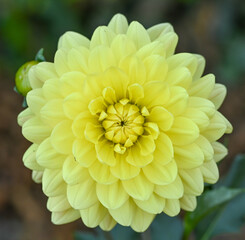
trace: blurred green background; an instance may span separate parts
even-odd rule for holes
[[[245,103],[245,0],[122,0],[4,0],[0,0],[0,81],[1,85],[0,104],[1,115],[0,120],[0,240],[71,240],[75,230],[86,229],[80,221],[62,226],[54,226],[50,221],[50,214],[46,208],[46,198],[42,193],[41,186],[33,183],[31,179],[31,172],[23,166],[21,159],[24,152],[29,145],[21,135],[21,131],[16,122],[16,116],[21,110],[22,97],[13,92],[15,74],[18,68],[26,62],[34,59],[35,55],[40,48],[44,48],[44,55],[48,61],[53,61],[59,37],[66,31],[70,30],[79,32],[90,38],[95,28],[99,25],[106,25],[113,15],[119,12],[124,14],[129,21],[136,20],[142,23],[146,28],[162,22],[170,22],[179,36],[177,52],[189,52],[201,54],[206,58],[207,65],[204,73],[215,73],[217,82],[224,83],[228,88],[228,95],[221,110],[234,125],[234,132],[229,138],[229,155],[220,165],[221,174],[226,173],[232,164],[232,160],[237,153],[245,152]],[[245,239],[244,229],[240,235],[228,235],[218,239]]]

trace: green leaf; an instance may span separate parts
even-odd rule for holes
[[[209,227],[215,227],[216,222],[218,221],[218,215],[219,217],[224,209],[225,204],[226,204],[231,200],[238,196],[240,194],[245,192],[245,190],[243,189],[230,189],[225,187],[221,187],[221,188],[206,191],[203,195],[201,195],[198,199],[197,207],[194,212],[188,213],[186,214],[185,219],[185,237],[187,238],[192,231],[194,230],[197,225],[202,220],[209,214],[214,214],[208,223],[203,234],[208,234],[208,230],[211,232],[212,229],[209,229]],[[202,235],[200,233],[200,229],[198,235]],[[203,239],[199,237],[198,239]],[[200,224],[203,225],[205,224]],[[205,239],[207,238],[202,238]]]
[[[46,61],[44,55],[43,54],[44,50],[42,47],[37,53],[35,57],[35,61],[41,62]]]
[[[152,240],[167,240],[171,239],[175,240],[179,240],[182,238],[183,230],[183,224],[180,218],[178,217],[170,217],[165,214],[161,213],[163,214],[157,215],[150,228],[150,231]]]

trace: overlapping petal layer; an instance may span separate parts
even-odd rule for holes
[[[123,15],[118,14],[113,17],[108,26],[98,27],[90,40],[78,33],[67,32],[60,39],[53,63],[40,63],[32,68],[29,75],[32,89],[27,96],[28,108],[19,115],[18,120],[25,138],[33,143],[23,156],[24,165],[33,170],[33,180],[42,183],[44,193],[49,197],[47,207],[52,213],[52,221],[56,224],[67,223],[80,217],[86,226],[91,227],[99,226],[104,230],[110,230],[118,223],[124,226],[130,226],[136,231],[145,231],[158,213],[164,212],[171,216],[177,215],[181,208],[191,212],[196,206],[196,197],[202,193],[204,182],[215,183],[219,176],[216,162],[221,160],[227,153],[227,149],[217,141],[223,134],[232,132],[232,126],[218,110],[227,92],[222,84],[215,84],[215,77],[211,74],[202,77],[205,61],[202,56],[186,53],[174,54],[177,38],[171,25],[167,23],[156,25],[146,30],[139,22],[128,23]]]

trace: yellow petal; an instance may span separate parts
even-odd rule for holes
[[[174,122],[171,129],[167,132],[167,134],[171,139],[174,145],[181,146],[192,143],[199,137],[199,130],[197,126],[194,122],[187,118],[181,117],[176,117],[174,120]]]
[[[74,221],[81,217],[79,211],[75,210],[71,208],[65,211],[57,212],[52,212],[51,219],[52,223],[59,225],[69,223]]]
[[[135,83],[135,84],[130,85],[128,88],[129,99],[134,103],[136,104],[138,101],[139,100],[143,98],[144,96],[144,91],[143,87],[139,84]]]
[[[185,112],[182,115],[182,116],[191,120],[197,125],[200,131],[204,130],[209,124],[209,119],[207,115],[203,112],[200,110],[196,108],[187,108]]]
[[[144,129],[146,132],[148,134],[152,136],[155,141],[158,137],[160,133],[159,129],[157,124],[152,122],[147,122],[145,123],[144,124]]]
[[[125,16],[121,14],[117,14],[115,15],[114,15],[112,19],[110,21],[108,25],[108,29],[109,28],[117,34],[124,34],[126,33],[128,28],[128,24],[127,20]]]
[[[94,115],[95,115],[102,112],[102,111],[106,111],[106,107],[107,107],[102,96],[96,98],[92,100],[91,100],[88,106],[88,108],[91,114]]]
[[[51,132],[51,128],[43,123],[38,117],[33,117],[28,120],[23,124],[22,131],[23,136],[28,140],[34,143],[41,143],[45,138],[49,137],[49,136]]]
[[[210,145],[212,145],[214,152],[214,158],[215,162],[218,162],[224,158],[228,153],[228,151],[226,147],[222,144],[218,142],[214,142]]]
[[[62,35],[59,40],[58,45],[58,49],[63,48],[69,49],[76,48],[82,46],[86,47],[87,49],[89,46],[89,40],[87,38],[80,34],[72,31],[68,31]]]
[[[158,37],[157,41],[159,41],[166,47],[164,47],[166,54],[166,58],[167,58],[174,54],[176,46],[177,46],[178,38],[177,34],[173,32],[169,32],[165,34],[160,36],[161,37]]]
[[[94,162],[90,168],[89,166],[89,172],[91,176],[97,183],[104,184],[111,184],[117,181],[118,179],[114,176],[112,174],[108,165],[100,163],[98,160]]]
[[[126,161],[125,156],[120,154],[116,154],[117,162],[117,163],[115,166],[111,167],[111,172],[115,177],[121,179],[119,180],[124,180],[131,179],[138,175],[140,171],[140,168],[134,166],[130,164]]]
[[[164,212],[168,215],[172,217],[173,217],[179,214],[180,210],[180,203],[178,199],[167,199],[165,205],[165,207],[163,211]]]
[[[201,166],[203,164],[204,160],[204,156],[203,152],[200,148],[196,143],[191,143],[193,144],[186,145],[179,147],[175,146],[174,149],[174,158],[179,168],[186,169],[190,169]]]
[[[84,138],[79,138],[81,139],[76,139],[73,144],[72,152],[76,160],[81,166],[85,167],[89,167],[94,163],[97,158],[96,159],[96,154],[94,144],[93,144],[89,142]]]
[[[211,93],[209,97],[209,100],[212,101],[215,106],[216,109],[219,109],[223,102],[227,93],[226,87],[224,85],[220,84],[215,84],[214,88]]]
[[[62,171],[59,169],[45,169],[43,174],[42,181],[42,189],[45,194],[50,197],[52,197],[65,194],[66,190],[66,184],[63,179],[62,175]]]
[[[213,159],[214,151],[212,146],[208,140],[204,137],[201,134],[198,139],[195,142],[200,148],[203,152],[205,159],[204,161],[208,161]]]
[[[45,100],[42,93],[42,89],[38,88],[38,89],[31,90],[27,95],[26,98],[27,104],[29,108],[34,114],[39,115],[40,109],[44,106],[45,102]]]
[[[92,36],[90,44],[90,49],[92,49],[96,47],[97,46],[102,45],[110,47],[112,41],[115,36],[115,33],[108,27],[104,26],[100,26],[98,27],[97,27]]]
[[[142,135],[142,137],[141,135],[139,139],[138,137],[138,140],[136,144],[138,145],[140,150],[140,154],[144,156],[148,156],[150,154],[154,152],[156,145],[155,147],[155,143],[153,137],[150,135]]]
[[[191,73],[192,76],[195,72],[197,68],[197,59],[194,54],[186,53],[178,53],[168,58],[167,61],[169,65],[169,70],[175,69],[178,67],[187,67]]]
[[[154,154],[154,159],[155,163],[159,164],[164,166],[165,165],[170,162],[173,158],[174,154],[172,142],[169,137],[165,134],[161,132],[159,135],[157,140],[156,141],[156,149],[153,154]]]
[[[183,113],[185,110],[187,106],[188,102],[188,97],[189,97],[187,92],[184,88],[176,86],[177,87],[171,87],[169,91],[170,91],[170,97],[168,103],[167,101],[164,107],[175,116],[177,116]]]
[[[144,156],[140,154],[140,149],[138,145],[136,143],[135,145],[130,148],[129,148],[128,152],[128,156],[126,157],[126,161],[130,164],[137,167],[142,167],[148,165],[153,159],[153,155],[151,154]]]
[[[111,184],[106,185],[97,183],[96,188],[96,192],[99,200],[106,208],[111,209],[116,209],[120,207],[128,200],[129,196],[124,189],[120,180],[116,182]]]
[[[66,96],[75,92],[82,92],[82,91],[84,87],[85,76],[84,74],[80,72],[75,71],[73,72],[64,73],[60,79],[60,90],[63,96],[67,97]]]
[[[144,211],[139,208],[136,208],[136,209],[131,225],[132,229],[137,232],[144,232],[149,226],[153,220],[155,216],[155,214],[148,213]]]
[[[129,195],[135,199],[142,200],[148,200],[153,191],[154,185],[146,178],[142,172],[139,174],[134,178],[127,180],[123,181],[122,183],[125,190]]]
[[[68,200],[71,206],[74,208],[79,210],[86,209],[92,206],[98,202],[97,196],[96,193],[96,185],[94,181],[91,178],[87,177],[83,181],[78,184],[74,185],[68,185],[67,188],[67,194]]]
[[[19,126],[23,126],[24,123],[28,120],[34,116],[34,115],[30,109],[31,108],[26,108],[26,109],[19,113],[18,117],[17,118],[18,124]]]
[[[66,159],[63,166],[62,171],[63,178],[67,184],[72,185],[77,184],[81,182],[86,181],[86,178],[90,178],[89,175],[87,168],[82,167],[75,159],[74,156],[70,155],[69,155]]]
[[[194,81],[200,78],[202,75],[204,71],[205,65],[205,58],[202,56],[198,54],[194,54],[195,58],[196,56],[197,62],[197,67],[195,73],[193,75],[193,81]]]
[[[192,77],[190,72],[188,68],[184,67],[179,67],[175,69],[174,69],[168,73],[167,77],[165,81],[171,85],[179,86],[184,88],[187,89],[188,89],[192,81]]]
[[[91,74],[104,72],[107,69],[111,67],[116,66],[116,60],[112,50],[107,46],[97,46],[90,52],[88,62],[89,71]]]
[[[202,135],[207,138],[210,142],[213,142],[217,140],[221,137],[223,136],[226,131],[226,124],[222,115],[217,112],[216,112],[212,118],[210,119],[210,123],[208,127],[203,131],[202,130]]]
[[[43,86],[43,82],[40,80],[36,74],[35,69],[36,65],[35,65],[31,67],[28,73],[28,77],[30,84],[30,85],[32,89],[41,88]]]
[[[169,87],[162,81],[150,81],[152,82],[147,82],[144,86],[144,91],[145,95],[144,99],[141,100],[140,99],[139,104],[147,107],[148,109],[155,106],[163,106],[168,102],[170,95]]]
[[[191,86],[188,90],[188,94],[189,92],[190,96],[194,96],[198,97],[207,98],[209,97],[211,93],[214,88],[215,82],[215,77],[213,74],[209,74],[193,82]]]
[[[32,178],[35,183],[41,183],[42,182],[43,172],[44,171],[34,171],[36,170],[32,171]]]
[[[215,107],[213,103],[209,100],[204,98],[196,97],[189,97],[188,107],[192,108],[196,108],[205,113],[208,117],[212,117],[214,115],[215,111]]]
[[[168,70],[168,66],[166,61],[164,57],[157,55],[149,55],[144,61],[147,77],[147,81],[165,81],[167,74]],[[155,44],[159,45],[159,43],[155,42]]]
[[[61,76],[65,73],[70,71],[70,69],[68,65],[67,56],[67,50],[63,48],[59,49],[55,54],[54,61],[55,69],[59,76]]]
[[[63,109],[65,114],[68,118],[72,119],[76,118],[79,114],[85,110],[84,101],[83,102],[84,97],[83,95],[77,92],[76,92],[67,96],[64,100],[63,105]]]
[[[69,50],[67,56],[67,62],[68,66],[71,71],[76,71],[81,72],[85,74],[89,73],[88,66],[88,60],[90,51],[87,48],[83,47],[77,47],[79,48]]]
[[[103,140],[98,142],[95,146],[96,151],[98,160],[101,162],[110,166],[115,166],[116,164],[116,160],[114,150],[114,144],[106,139]]]
[[[63,101],[60,99],[49,100],[41,109],[40,112],[40,116],[42,120],[44,123],[53,127],[60,122],[65,119],[66,119],[66,117],[63,110]]]
[[[92,122],[88,122],[87,124],[84,132],[86,139],[95,144],[97,144],[99,140],[104,133],[104,130],[101,125],[90,123]]]
[[[62,98],[62,96],[60,90],[60,82],[59,78],[54,78],[46,81],[43,85],[42,89],[43,95],[45,98],[45,99],[49,100],[53,99]]]
[[[53,169],[62,167],[63,164],[65,159],[66,159],[66,155],[61,154],[56,152],[56,151],[52,146],[50,139],[51,138],[47,138],[39,145],[36,154],[37,162],[42,166],[46,168],[50,168]]]
[[[157,123],[158,127],[163,131],[168,131],[171,127],[173,123],[173,115],[164,108],[164,107],[157,106],[153,108],[152,109],[149,116],[146,119],[152,122]]]
[[[86,209],[80,210],[81,217],[84,224],[88,227],[93,228],[99,225],[101,222],[105,217],[107,213],[108,212],[106,208],[105,208],[99,203],[97,203],[92,206]]]
[[[138,207],[142,209],[144,211],[153,214],[158,214],[162,212],[165,205],[165,199],[153,193],[148,200],[143,201],[134,199],[134,201]]]
[[[213,184],[217,182],[219,178],[219,171],[217,165],[214,160],[210,160],[212,161],[205,162],[201,167],[201,171],[203,175],[204,181],[204,182],[208,183]]]
[[[153,26],[148,29],[147,30],[148,33],[150,37],[151,41],[155,41],[156,40],[160,37],[164,35],[169,32],[173,32],[174,31],[172,25],[168,23],[160,23],[162,24],[158,24]]]
[[[102,221],[101,221],[99,225],[101,229],[105,231],[109,231],[115,226],[117,222],[113,219],[109,213],[108,212]]]
[[[137,48],[138,49],[139,49],[143,46],[149,43],[150,43],[150,39],[148,34],[144,27],[139,23],[135,21],[133,21],[129,26],[127,31],[127,35],[129,39],[133,40]]]
[[[203,181],[203,177],[200,168],[196,168],[194,169],[188,169],[183,170],[181,169],[179,170],[179,174],[181,178],[184,185],[184,190],[185,194],[193,195],[197,196],[202,194],[204,186]]]
[[[126,37],[128,36],[120,34],[113,39],[111,46],[111,48],[115,57],[117,61],[118,62],[125,57],[134,54],[136,51],[136,47],[133,41]]]
[[[130,55],[122,59],[119,64],[119,68],[123,70],[129,77],[130,81],[130,85],[131,84],[135,83],[142,84],[145,82],[146,78],[146,71],[143,63],[141,59],[134,55]]]
[[[116,209],[108,209],[111,215],[115,220],[117,222],[123,226],[128,226],[131,224],[134,214],[136,210],[135,207],[136,209],[135,205],[131,199],[129,199],[120,207]]]
[[[46,62],[40,62],[39,64],[35,65],[34,71],[36,76],[37,76],[40,81],[44,82],[50,79],[56,78],[58,77],[57,72],[56,72],[54,63],[48,62],[44,61]]]
[[[149,181],[155,184],[161,185],[165,185],[173,182],[175,179],[177,175],[178,169],[176,164],[174,160],[173,160],[168,163],[169,164],[164,165],[164,166],[154,161],[150,164],[146,166],[143,168],[142,169],[145,175]]]
[[[72,145],[74,140],[74,136],[71,129],[71,121],[67,120],[65,120],[56,125],[52,132],[51,137],[51,143],[56,151],[63,154],[70,154],[72,151]]]
[[[192,211],[196,208],[197,204],[197,201],[195,196],[189,195],[184,195],[180,200],[180,204],[181,208],[185,210],[186,211]]]
[[[177,175],[176,179],[171,183],[166,185],[156,185],[154,191],[157,194],[163,198],[172,199],[178,199],[182,197],[184,192],[184,189],[183,184],[179,176]]]
[[[64,211],[71,208],[71,207],[67,199],[66,195],[60,195],[53,197],[49,197],[47,203],[47,207],[49,211],[55,212],[59,212]]]
[[[88,110],[86,110],[77,115],[77,116],[74,120],[72,124],[72,131],[74,135],[78,138],[84,138],[84,133],[86,126],[87,123],[89,122],[93,124],[98,124],[97,116],[93,116]]]
[[[36,157],[36,153],[38,146],[37,144],[32,144],[26,151],[23,156],[23,162],[26,167],[32,170],[41,171],[43,170],[43,167],[37,162]]]

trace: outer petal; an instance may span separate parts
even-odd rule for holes
[[[53,197],[49,197],[47,202],[47,206],[48,210],[54,212],[58,212],[65,211],[71,208],[71,207],[67,199],[66,195],[60,195]]]
[[[120,207],[128,200],[129,196],[124,189],[120,180],[116,182],[108,185],[102,184],[97,183],[96,187],[96,191],[99,201],[108,209],[116,209]]]
[[[144,211],[153,214],[158,214],[162,212],[165,205],[165,199],[153,193],[148,200],[143,201],[134,199],[134,201],[139,208]]]
[[[53,130],[51,136],[51,143],[57,152],[64,154],[70,154],[72,151],[72,147],[74,139],[74,136],[71,129],[71,121],[67,120],[64,120],[57,125],[56,126]]]
[[[79,210],[86,209],[92,206],[98,202],[98,201],[96,193],[96,186],[95,182],[90,178],[88,177],[81,182],[75,185],[68,185],[67,188],[67,192],[68,200],[72,207]]]
[[[168,135],[171,139],[173,143],[174,144],[180,146],[181,146],[192,143],[199,137],[199,130],[197,126],[194,122],[189,119],[181,117],[176,117],[174,120],[174,122],[171,129],[167,132]]]
[[[75,221],[76,219],[80,218],[80,214],[79,211],[75,210],[71,208],[65,211],[57,212],[53,212],[51,216],[51,222],[57,225],[64,224]]]
[[[126,33],[128,28],[128,24],[127,20],[125,16],[121,14],[117,14],[113,16],[113,17],[110,21],[108,25],[109,28],[117,34],[124,34]]]
[[[164,212],[168,215],[173,217],[174,216],[178,215],[180,211],[180,203],[178,199],[167,199],[166,202],[165,207],[163,211]]]
[[[50,197],[52,197],[65,194],[66,190],[66,185],[63,179],[62,175],[62,171],[59,170],[61,169],[45,169],[43,174],[42,181],[42,189],[45,194]]]
[[[40,110],[43,106],[45,104],[45,100],[43,96],[42,89],[38,88],[38,89],[31,90],[30,93],[29,91],[26,98],[27,104],[29,108],[35,115],[39,115],[40,111]]]
[[[86,209],[80,210],[81,217],[84,224],[88,227],[93,228],[99,225],[101,222],[105,217],[107,213],[108,212],[106,208],[105,208],[99,203],[97,203],[92,206]]]
[[[209,97],[209,100],[212,101],[215,106],[216,109],[219,109],[224,100],[224,99],[226,95],[227,91],[225,86],[221,84],[215,84],[214,88]]]
[[[100,226],[102,230],[106,231],[110,231],[116,224],[117,222],[113,219],[109,213],[108,212],[102,221],[101,221],[99,226]]]
[[[158,24],[153,26],[148,29],[147,30],[148,33],[150,37],[151,41],[157,40],[160,37],[164,35],[169,32],[173,32],[173,28],[171,24],[167,23],[160,23],[162,24]]]
[[[200,169],[198,168],[194,168],[196,169],[180,170],[179,169],[179,173],[181,178],[184,185],[184,190],[185,194],[193,195],[197,196],[201,194],[203,191],[204,186],[203,181],[203,177]]]
[[[189,195],[184,195],[180,200],[180,204],[181,208],[187,211],[193,211],[196,207],[197,205],[197,201],[195,196]]]
[[[148,180],[149,181],[155,184],[161,185],[165,185],[170,183],[174,181],[177,175],[178,169],[174,159],[167,164],[163,166],[164,165],[159,164],[154,161],[150,164],[144,167],[143,170],[144,173]]]
[[[34,115],[30,109],[31,108],[27,108],[21,112],[18,116],[17,118],[18,124],[19,126],[23,126],[24,123],[31,118],[35,116]]]
[[[145,177],[143,173],[140,173],[139,175],[132,179],[123,181],[122,183],[124,188],[129,195],[135,199],[142,200],[148,200],[153,191],[154,185]]]
[[[89,167],[89,172],[91,176],[97,183],[104,184],[111,184],[117,181],[118,179],[111,173],[109,165],[103,164],[97,160],[91,165],[93,166]]]
[[[32,144],[26,151],[23,156],[23,162],[26,167],[32,170],[41,171],[43,170],[43,167],[39,165],[39,164],[36,159],[36,153],[38,146],[37,144]]]
[[[50,138],[47,138],[39,145],[36,154],[36,158],[38,163],[42,166],[46,168],[50,168],[53,169],[62,167],[63,164],[67,156],[59,153],[53,148],[51,143]]]
[[[204,180],[205,182],[213,184],[217,182],[219,178],[219,173],[217,165],[214,160],[210,160],[212,161],[205,162],[201,167],[202,168],[200,168],[203,175]]]
[[[149,43],[150,43],[150,39],[148,34],[144,27],[139,23],[135,21],[133,21],[129,26],[127,31],[127,35],[129,39],[133,40],[137,48],[139,49],[143,46]]]
[[[144,232],[149,226],[153,220],[155,216],[155,214],[148,213],[144,211],[139,208],[136,208],[136,211],[133,218],[131,225],[132,229],[137,232]]]
[[[67,49],[76,48],[82,46],[86,47],[87,49],[89,46],[89,40],[85,37],[82,35],[75,32],[69,31],[65,33],[60,37],[58,44],[58,49],[63,48]]]
[[[228,151],[226,147],[220,143],[218,142],[213,142],[212,145],[214,152],[214,159],[217,163],[218,162],[224,158],[228,153]]]
[[[154,191],[154,192],[163,198],[172,199],[178,199],[182,197],[184,193],[184,189],[183,184],[179,176],[177,175],[176,179],[171,183],[166,185],[156,185]]]
[[[33,117],[28,120],[23,124],[22,131],[23,136],[28,140],[34,143],[41,143],[45,138],[49,137],[49,136],[51,132],[51,128],[43,123],[38,117]]]

